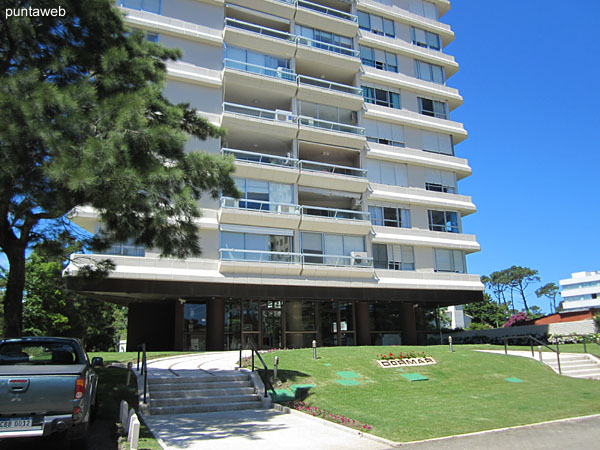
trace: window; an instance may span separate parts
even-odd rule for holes
[[[145,245],[136,245],[133,238],[130,238],[123,242],[114,242],[107,248],[97,252],[100,254],[113,255],[132,256],[145,257]],[[104,231],[101,224],[97,223],[95,227],[94,233],[101,237]]]
[[[402,228],[410,228],[410,210],[406,208],[386,207],[372,205],[368,207],[371,219],[372,225]]]
[[[362,64],[367,66],[374,67],[380,70],[384,70],[396,73],[398,72],[398,66],[396,54],[373,48],[367,47],[360,45],[360,55]]]
[[[288,205],[293,203],[293,186],[289,184],[276,183],[266,181],[241,178],[234,178],[237,188],[241,193],[241,197],[239,201],[239,207],[245,209],[255,209],[269,211],[281,211],[281,204]]]
[[[435,267],[435,271],[438,272],[466,273],[464,251],[441,249],[434,249]]]
[[[442,171],[441,170],[427,169],[426,172],[426,190],[456,194],[456,176],[454,172]]]
[[[419,60],[415,60],[415,76],[421,80],[433,82],[439,84],[445,84],[445,75],[443,67],[425,62]]]
[[[118,0],[118,5],[129,8],[138,10],[142,10],[150,12],[157,14],[161,14],[161,0]]]
[[[367,137],[367,141],[398,147],[405,147],[404,140],[404,130],[403,126],[384,122],[378,122],[366,119],[364,119],[362,124],[365,128],[365,133]]]
[[[439,51],[441,50],[440,38],[437,34],[424,30],[417,28],[411,27],[412,42],[413,44],[421,47],[428,48]]]
[[[349,265],[353,262],[351,258],[338,258],[343,256],[350,257],[352,252],[365,252],[365,242],[363,236],[357,236],[333,234],[301,232],[301,243],[302,253],[305,254],[304,259],[304,263],[339,265]],[[307,254],[312,255],[326,255],[324,256],[306,256]]]
[[[407,186],[407,168],[406,164],[400,164],[370,159],[366,159],[366,165],[368,172],[368,179],[370,182],[397,186]]]
[[[254,73],[287,79],[295,79],[290,68],[290,60],[256,52],[242,48],[227,45],[224,52],[225,58],[229,60],[225,62],[226,66],[232,68]]]
[[[303,101],[298,101],[298,107],[299,115],[311,117],[330,122],[352,125],[356,124],[357,113],[353,111],[332,106],[326,105]]]
[[[160,37],[158,33],[146,32],[146,40],[150,42],[159,43],[160,39]]]
[[[448,119],[447,104],[444,102],[418,97],[419,113],[425,115],[442,119]]]
[[[460,233],[458,222],[458,215],[456,212],[444,211],[428,210],[429,220],[429,230],[434,231],[448,232],[455,233]]]
[[[352,38],[338,35],[333,33],[307,27],[300,25],[296,25],[296,35],[310,39],[310,41],[304,40],[298,41],[302,44],[342,54],[354,56],[354,46]]]
[[[243,250],[249,250],[246,252],[226,251],[222,252],[222,258],[229,260],[273,261],[284,261],[291,262],[291,255],[271,254],[268,252],[289,253],[292,251],[292,236],[271,234],[221,231],[220,236],[220,249]]]
[[[450,155],[454,155],[453,145],[452,140],[452,136],[439,133],[432,132],[426,131],[421,131],[422,139],[423,150],[435,153]]]
[[[390,37],[395,38],[395,27],[393,21],[376,15],[370,14],[360,11],[358,11],[359,28],[370,31],[376,34],[380,35],[384,35]]]
[[[415,270],[413,246],[406,246],[386,244],[373,244],[373,253],[374,267],[377,269],[400,270]]]
[[[400,93],[392,92],[381,89],[366,86],[362,86],[364,100],[367,103],[375,104],[396,109],[401,109],[400,98]]]
[[[410,0],[409,7],[410,12],[434,20],[438,20],[438,13],[436,5],[430,2],[422,0]]]

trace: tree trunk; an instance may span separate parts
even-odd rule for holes
[[[4,338],[20,337],[22,333],[23,297],[23,292],[25,285],[25,265],[26,259],[25,252],[25,248],[15,248],[6,253],[10,265],[4,299],[4,309],[3,334]]]

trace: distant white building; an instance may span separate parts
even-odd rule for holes
[[[463,305],[455,305],[447,307],[446,314],[451,322],[450,327],[452,329],[458,329],[456,328],[466,329],[470,325],[472,321],[471,317],[466,314],[463,309]]]
[[[572,273],[572,278],[561,280],[559,282],[562,288],[561,295],[564,299],[563,306],[563,311],[569,311],[579,309],[600,308],[600,271],[593,271],[589,272],[582,272]]]

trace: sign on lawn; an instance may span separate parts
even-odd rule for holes
[[[389,360],[379,360],[377,361],[382,368],[404,367],[407,366],[419,366],[435,364],[438,363],[431,357],[425,357],[421,358],[408,358]]]

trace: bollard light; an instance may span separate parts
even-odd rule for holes
[[[132,362],[128,362],[127,365],[127,371],[126,382],[126,386],[129,386],[131,378],[132,366]]]
[[[317,341],[315,340],[312,341],[313,353],[313,359],[317,360]]]
[[[539,359],[540,362],[543,362],[542,355],[542,346],[540,345],[538,345]]]
[[[450,336],[448,337],[449,345],[450,352],[453,352],[453,345],[452,336]]]
[[[277,380],[278,365],[279,361],[279,357],[277,356],[275,356],[274,359],[274,382],[278,381]]]

